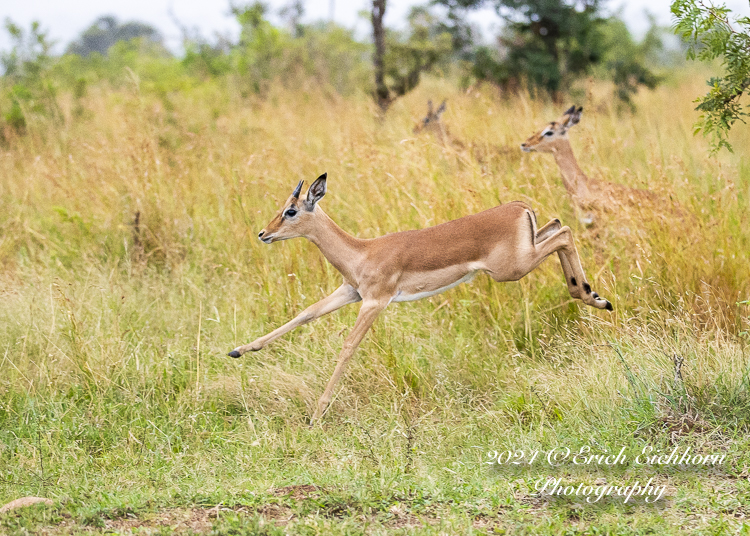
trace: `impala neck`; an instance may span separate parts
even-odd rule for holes
[[[569,142],[566,138],[557,142],[553,155],[562,175],[564,185],[567,191],[572,195],[582,199],[588,197],[588,187],[589,179],[584,173],[578,165]]]
[[[355,270],[360,261],[364,240],[352,236],[339,227],[320,207],[316,205],[315,212],[316,219],[314,228],[304,236],[315,244],[330,263],[351,283],[356,283]]]

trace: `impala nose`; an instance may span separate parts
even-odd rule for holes
[[[265,232],[265,230],[261,230],[258,235],[258,238],[262,240],[262,238]]]

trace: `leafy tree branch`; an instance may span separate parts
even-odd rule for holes
[[[710,139],[713,154],[724,147],[731,152],[732,148],[727,139],[730,130],[737,120],[744,122],[743,117],[748,116],[750,107],[741,103],[740,99],[750,85],[750,17],[737,17],[730,21],[731,11],[723,5],[717,6],[707,4],[702,0],[675,0],[670,8],[675,20],[674,31],[688,42],[687,58],[705,61],[720,60],[725,71],[723,76],[709,78],[708,83],[710,88],[707,94],[696,100],[701,115],[694,132],[701,132]]]

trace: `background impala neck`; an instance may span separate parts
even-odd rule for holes
[[[578,165],[569,142],[566,138],[558,142],[553,153],[554,157],[562,175],[564,185],[569,194],[582,198],[588,197],[588,178]]]
[[[355,268],[359,263],[361,257],[364,241],[352,236],[339,227],[320,207],[316,205],[315,212],[315,226],[304,236],[315,244],[330,263],[351,283],[356,283],[354,276]]]

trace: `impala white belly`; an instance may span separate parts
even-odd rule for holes
[[[463,277],[448,285],[434,290],[420,292],[412,294],[408,294],[400,290],[397,293],[391,300],[393,302],[398,302],[413,301],[432,296],[441,293],[454,287],[462,283],[467,282],[472,280],[476,274],[477,270],[468,273]]]

